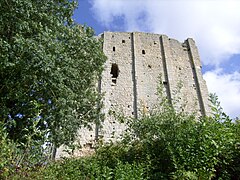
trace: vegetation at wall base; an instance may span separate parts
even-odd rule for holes
[[[0,4],[0,150],[0,179],[127,179],[199,179],[203,180],[212,179],[231,179],[236,180],[240,179],[240,120],[231,120],[222,110],[216,96],[211,96],[213,104],[213,116],[197,118],[193,115],[178,113],[167,103],[161,103],[160,110],[144,115],[139,119],[124,119],[128,126],[127,132],[119,142],[110,144],[104,144],[97,149],[95,154],[89,157],[64,159],[51,162],[52,150],[61,145],[72,146],[78,130],[83,127],[91,128],[90,124],[99,122],[101,116],[101,95],[96,92],[95,85],[102,70],[105,57],[102,51],[100,42],[95,38],[92,29],[75,24],[71,18],[76,5],[76,1],[62,0],[2,0]]]
[[[210,117],[205,117],[197,118],[193,115],[189,115],[184,113],[178,113],[170,106],[166,104],[162,106],[161,110],[137,120],[133,119],[128,122],[129,127],[128,132],[122,141],[117,144],[110,145],[98,150],[97,154],[100,158],[107,166],[114,167],[119,160],[125,163],[136,163],[143,164],[145,168],[145,178],[154,179],[240,179],[239,162],[239,157],[240,150],[239,146],[240,138],[240,122],[231,120],[222,110],[216,96],[211,95],[211,99],[213,104],[213,115]]]
[[[46,165],[40,167],[20,170],[17,172],[9,174],[8,177],[15,179],[97,179],[192,179],[201,179],[205,180],[212,179],[229,179],[238,180],[240,176],[240,135],[240,124],[238,120],[233,121],[223,113],[218,103],[214,108],[216,111],[212,117],[205,117],[198,119],[194,116],[176,112],[169,106],[162,112],[156,112],[153,114],[145,116],[138,120],[132,119],[128,120],[128,130],[121,141],[99,147],[94,155],[88,157],[63,159],[55,162],[51,162]]]

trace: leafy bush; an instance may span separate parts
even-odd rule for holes
[[[10,174],[12,170],[11,165],[13,164],[11,164],[13,160],[13,152],[15,148],[14,143],[10,142],[12,141],[8,139],[6,129],[4,127],[3,123],[0,122],[0,156],[0,178],[2,178],[6,177]]]
[[[1,146],[0,153],[0,176],[1,178],[5,178],[17,174],[23,174],[27,175],[27,174],[29,170],[33,170],[42,166],[46,163],[47,163],[49,154],[43,146],[42,147],[43,142],[39,141],[35,141],[35,140],[31,138],[38,133],[39,133],[37,129],[34,129],[32,134],[28,134],[30,135],[25,139],[27,139],[26,143],[22,143],[20,144],[13,141],[9,138],[5,126],[1,121],[0,124],[0,148]]]
[[[98,158],[104,162],[108,166],[115,166],[120,161],[126,163],[134,163],[143,164],[145,168],[144,177],[152,179],[228,179],[235,178],[240,176],[239,169],[239,132],[239,123],[232,120],[223,112],[217,101],[216,97],[211,97],[215,105],[213,108],[213,115],[210,117],[204,117],[198,118],[193,115],[182,113],[178,113],[170,106],[164,103],[160,111],[156,111],[150,115],[144,115],[140,120],[130,119],[128,122],[128,132],[122,141],[116,144],[101,147],[97,153]]]
[[[194,116],[175,112],[170,106],[166,106],[166,108],[162,107],[161,111],[146,115],[138,120],[128,120],[128,131],[122,140],[113,144],[104,145],[98,149],[95,155],[90,157],[77,159],[67,159],[50,164],[35,172],[33,170],[28,173],[28,178],[43,179],[184,179],[205,179],[239,179],[240,171],[240,153],[239,149],[240,139],[240,124],[238,120],[233,121],[221,111],[221,107],[215,107],[214,113],[212,117],[207,117],[197,118]],[[18,174],[17,178],[27,177],[22,174]]]
[[[78,179],[104,180],[111,180],[115,179],[130,180],[128,179],[144,180],[143,175],[144,169],[141,165],[125,163],[125,164],[119,161],[117,165],[113,168],[106,166],[102,166],[101,162],[99,161],[94,157],[83,158],[77,159],[66,159],[54,162],[45,167],[43,167],[35,171],[28,172],[28,176],[24,176],[24,174],[18,174],[13,177],[15,179],[53,179],[74,179],[78,180]]]

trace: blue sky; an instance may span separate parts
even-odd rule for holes
[[[79,6],[75,13],[73,18],[80,24],[85,24],[91,27],[95,30],[96,34],[100,34],[104,31],[141,31],[161,34],[165,34],[172,38],[176,39],[182,42],[189,37],[193,38],[198,46],[201,59],[203,66],[203,74],[208,86],[209,91],[217,94],[224,110],[228,114],[232,117],[240,116],[240,15],[239,11],[240,7],[240,0],[79,0]]]

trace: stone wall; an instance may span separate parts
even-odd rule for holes
[[[103,39],[103,50],[108,59],[107,59],[101,79],[99,83],[99,89],[104,95],[103,103],[104,105],[103,111],[105,114],[105,120],[100,127],[95,128],[94,131],[80,130],[79,134],[80,138],[80,143],[90,148],[94,142],[95,138],[101,138],[104,142],[115,141],[125,129],[124,124],[119,123],[114,114],[137,118],[143,113],[147,113],[153,110],[159,102],[159,96],[157,92],[157,88],[161,82],[163,86],[164,94],[170,101],[177,111],[183,111],[191,113],[195,112],[197,116],[209,115],[210,111],[208,99],[208,91],[201,72],[201,64],[197,48],[193,39],[187,39],[183,44],[174,39],[170,39],[165,35],[137,32],[130,33],[126,32],[104,32],[101,36]]]

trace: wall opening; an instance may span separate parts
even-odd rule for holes
[[[112,78],[112,83],[116,84],[116,78]]]
[[[113,51],[115,51],[115,47],[113,47]]]
[[[122,43],[125,43],[125,40],[122,40]]]
[[[116,84],[118,75],[119,75],[119,69],[117,64],[115,63],[112,64],[110,75],[111,73],[112,75],[112,83]]]
[[[142,54],[145,54],[145,50],[142,50]]]

